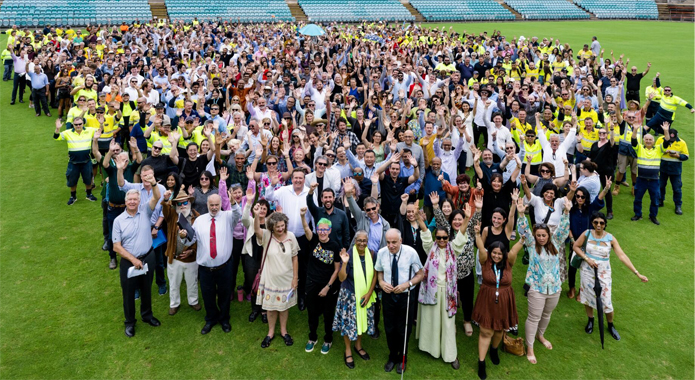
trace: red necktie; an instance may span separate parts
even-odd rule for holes
[[[216,240],[216,230],[215,219],[213,218],[211,219],[210,234],[210,255],[212,259],[215,259],[217,255]]]

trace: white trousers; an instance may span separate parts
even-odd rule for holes
[[[180,293],[181,283],[184,278],[187,286],[187,292],[188,304],[192,306],[198,304],[198,266],[197,262],[185,263],[175,259],[167,266],[167,272],[169,280],[170,292],[170,308],[174,308],[180,306]]]

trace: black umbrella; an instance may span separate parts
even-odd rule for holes
[[[604,349],[604,329],[603,310],[602,297],[601,299],[602,288],[599,279],[598,272],[598,268],[594,268],[595,279],[594,282],[594,288],[596,300],[596,304],[599,330],[602,349]]]

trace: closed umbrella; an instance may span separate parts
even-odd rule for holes
[[[319,26],[315,24],[308,24],[299,30],[299,33],[304,35],[311,36],[321,36],[325,34],[325,31]]]
[[[597,313],[600,338],[602,349],[604,349],[604,323],[603,316],[604,312],[603,309],[603,305],[601,296],[602,292],[602,288],[599,279],[598,272],[598,268],[594,268],[595,279],[594,280],[594,288],[596,300]]]

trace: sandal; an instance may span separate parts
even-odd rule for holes
[[[366,361],[370,360],[370,356],[369,355],[364,349],[360,348],[361,349],[355,348],[356,351],[359,357]]]
[[[288,334],[286,334],[283,336],[282,337],[286,345],[287,346],[291,346],[293,345],[293,341],[290,335]]]
[[[468,336],[472,336],[473,334],[473,330],[472,326],[470,322],[464,322],[464,327],[465,335]]]
[[[261,345],[262,348],[266,348],[270,346],[271,341],[274,339],[274,336],[266,336],[262,342]]]

